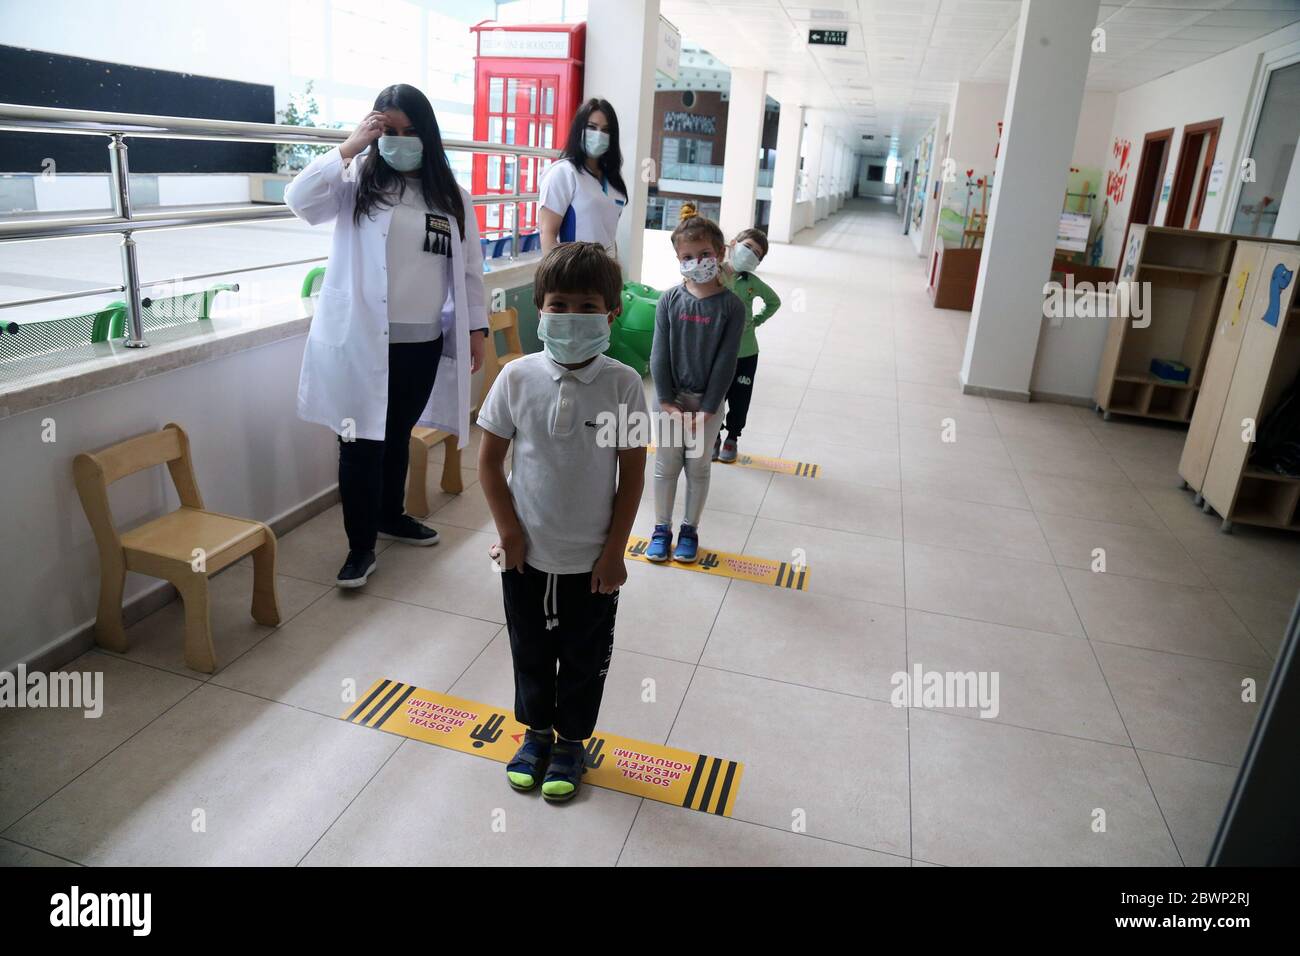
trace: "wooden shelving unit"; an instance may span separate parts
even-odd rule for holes
[[[1149,299],[1144,299],[1147,321],[1137,328],[1132,317],[1112,317],[1093,397],[1099,410],[1108,418],[1113,414],[1178,422],[1190,422],[1213,330],[1228,277],[1236,236],[1134,224],[1131,228],[1116,280],[1149,284]],[[1159,379],[1149,372],[1152,358],[1180,361],[1191,370],[1187,383]]]
[[[1222,530],[1229,531],[1237,523],[1300,531],[1300,476],[1280,475],[1250,463],[1254,445],[1244,437],[1246,421],[1254,422],[1257,431],[1300,373],[1300,298],[1295,294],[1300,281],[1300,243],[1238,240],[1229,274],[1228,293],[1222,302],[1201,389],[1178,470],[1206,512],[1212,509],[1223,518]],[[1279,296],[1277,312],[1271,311],[1274,277],[1281,268],[1293,276]]]

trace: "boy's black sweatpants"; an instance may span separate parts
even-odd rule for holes
[[[740,437],[746,422],[753,390],[753,381],[758,361],[758,354],[738,359],[735,374],[726,396],[726,413],[724,427],[730,440]]]
[[[591,573],[551,574],[525,564],[523,572],[508,570],[501,572],[505,612],[512,653],[515,682],[515,719],[537,730],[552,726],[560,737],[570,740],[584,740],[593,735],[612,654],[618,594],[591,593]]]

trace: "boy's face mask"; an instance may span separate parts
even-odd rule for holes
[[[575,364],[587,361],[603,353],[608,347],[610,339],[609,316],[605,313],[575,313],[563,314],[543,312],[539,314],[538,338],[543,344],[546,355],[559,364]]]
[[[732,263],[737,272],[751,272],[755,271],[760,261],[757,255],[747,246],[743,244],[737,244],[732,251]]]
[[[697,283],[706,283],[712,280],[717,276],[719,268],[717,257],[710,256],[696,259],[690,259],[682,260],[679,264],[679,272],[686,278]]]
[[[411,172],[421,167],[423,156],[423,144],[418,136],[389,136],[385,135],[378,138],[378,147],[380,155],[393,168],[402,172]]]

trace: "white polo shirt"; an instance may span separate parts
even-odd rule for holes
[[[602,413],[633,418],[649,414],[641,378],[629,367],[602,354],[582,369],[567,370],[542,353],[533,353],[506,364],[482,405],[477,423],[492,434],[513,441],[508,487],[526,539],[525,562],[543,572],[566,574],[590,572],[603,549],[609,533],[618,474],[617,447],[598,445],[597,437],[610,431],[600,427]]]
[[[563,217],[558,237],[559,242],[588,241],[601,243],[612,257],[616,257],[616,237],[618,222],[626,203],[626,196],[606,181],[585,171],[580,172],[568,159],[561,159],[552,163],[543,174],[539,189],[539,201],[543,207]]]

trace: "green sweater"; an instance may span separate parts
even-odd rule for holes
[[[734,274],[728,286],[741,300],[745,308],[745,323],[738,358],[750,357],[758,354],[759,350],[755,329],[774,315],[781,305],[780,300],[774,291],[752,272]],[[756,298],[763,301],[763,310],[756,318],[753,309],[753,303]]]

